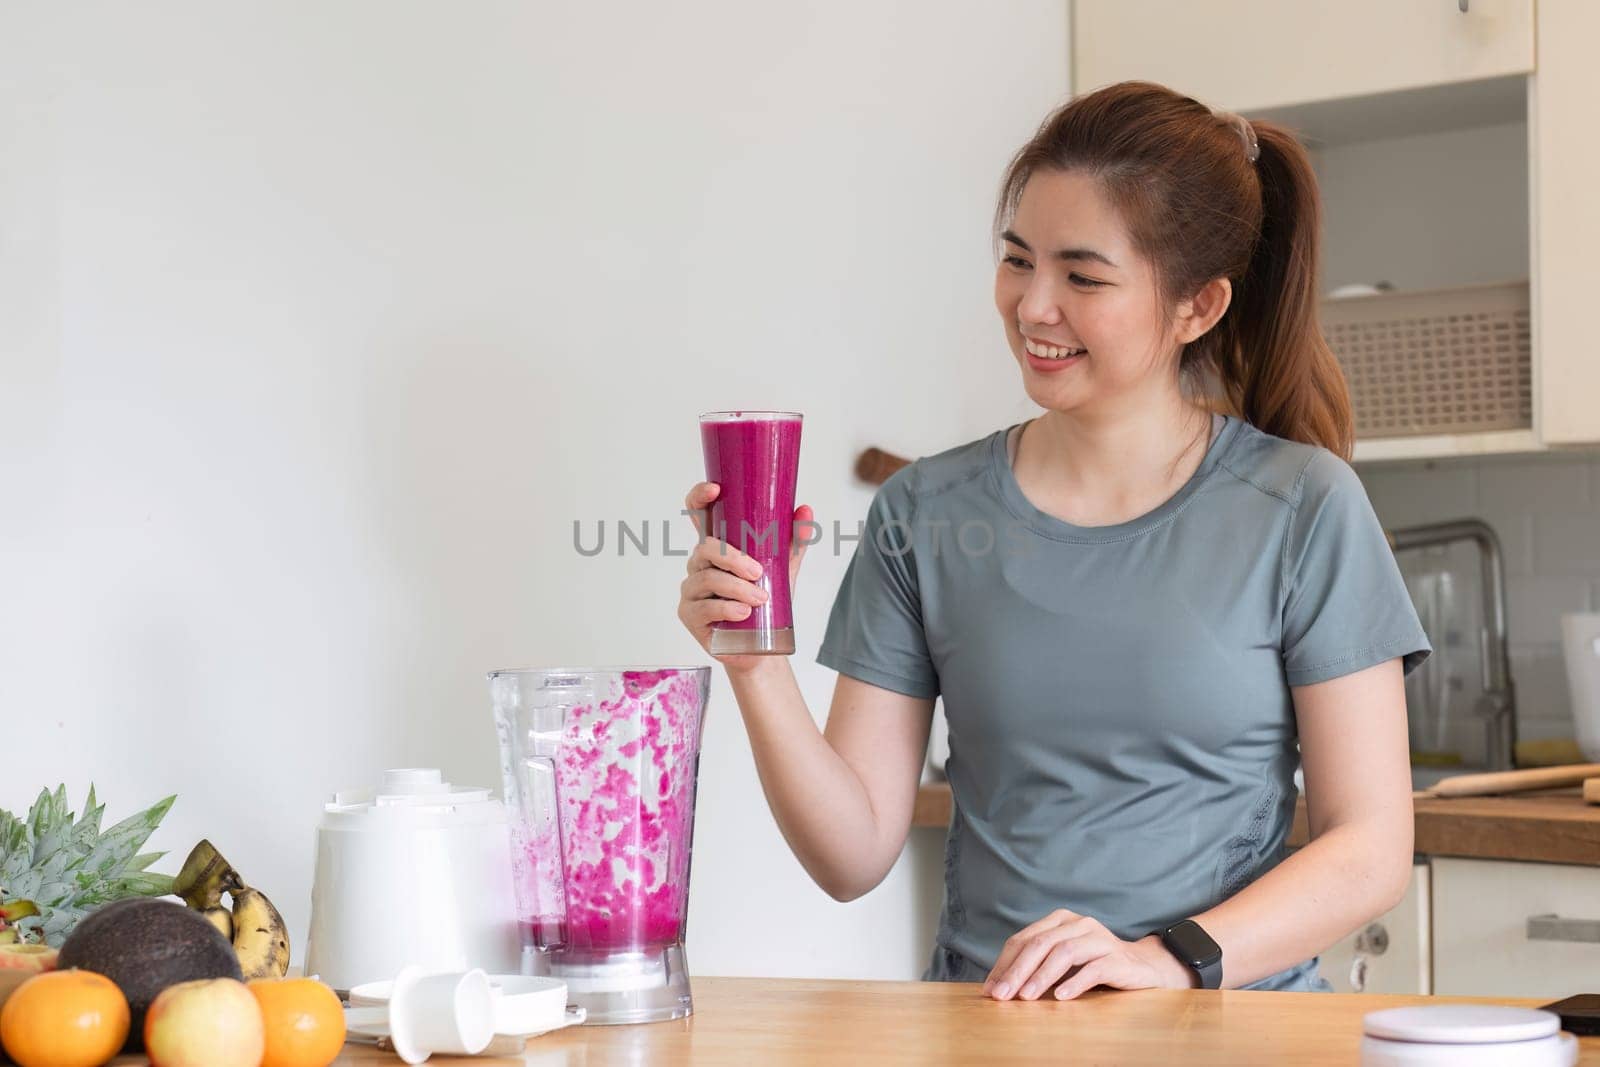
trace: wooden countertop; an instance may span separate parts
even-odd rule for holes
[[[1583,803],[1580,789],[1572,788],[1506,796],[1444,799],[1424,796],[1415,799],[1415,850],[1418,854],[1600,866],[1600,806]],[[913,818],[915,826],[947,827],[952,803],[948,783],[925,784],[919,791]],[[1289,847],[1302,847],[1308,839],[1304,798],[1300,798]]]
[[[1225,1067],[1348,1067],[1358,1062],[1363,1015],[1374,1010],[1405,1005],[1474,1002],[1474,998],[1221,991],[1096,991],[1075,1001],[993,1002],[974,984],[721,978],[697,978],[692,981],[696,1012],[690,1019],[634,1026],[576,1027],[531,1039],[522,1059],[435,1057],[428,1062],[443,1067],[657,1065],[804,1065],[850,1063],[922,1065],[947,1062],[1096,1064]],[[351,1044],[336,1063],[343,1066],[401,1062],[392,1055]],[[1600,1037],[1581,1039],[1581,1064],[1600,1067]],[[1478,1001],[1536,1007],[1540,1000]]]

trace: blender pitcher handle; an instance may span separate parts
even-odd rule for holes
[[[553,755],[540,754],[540,750],[552,743],[535,740],[535,753],[525,760],[529,841],[527,847],[535,851],[529,858],[533,871],[536,914],[532,917],[540,947],[552,949],[565,948],[566,939],[566,919],[565,864],[556,778],[556,764]]]

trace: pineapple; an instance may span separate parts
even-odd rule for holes
[[[145,870],[165,853],[137,853],[174,802],[173,795],[100,833],[100,821],[105,805],[97,804],[92,784],[82,817],[74,820],[63,784],[53,793],[43,789],[24,820],[0,809],[0,936],[0,940],[40,941],[57,947],[83,916],[104,903],[125,897],[166,895],[172,891],[172,877]]]

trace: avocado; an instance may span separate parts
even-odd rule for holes
[[[76,967],[106,975],[120,988],[128,1001],[131,1014],[128,1050],[141,1049],[144,1017],[152,1001],[167,986],[190,980],[223,977],[242,979],[240,963],[230,942],[199,913],[173,901],[144,897],[122,899],[100,907],[80,921],[59,949],[58,968],[64,969]]]

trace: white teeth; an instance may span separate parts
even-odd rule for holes
[[[1061,348],[1041,344],[1025,338],[1025,348],[1031,354],[1042,358],[1057,359],[1064,359],[1085,353],[1086,349],[1076,348]]]

